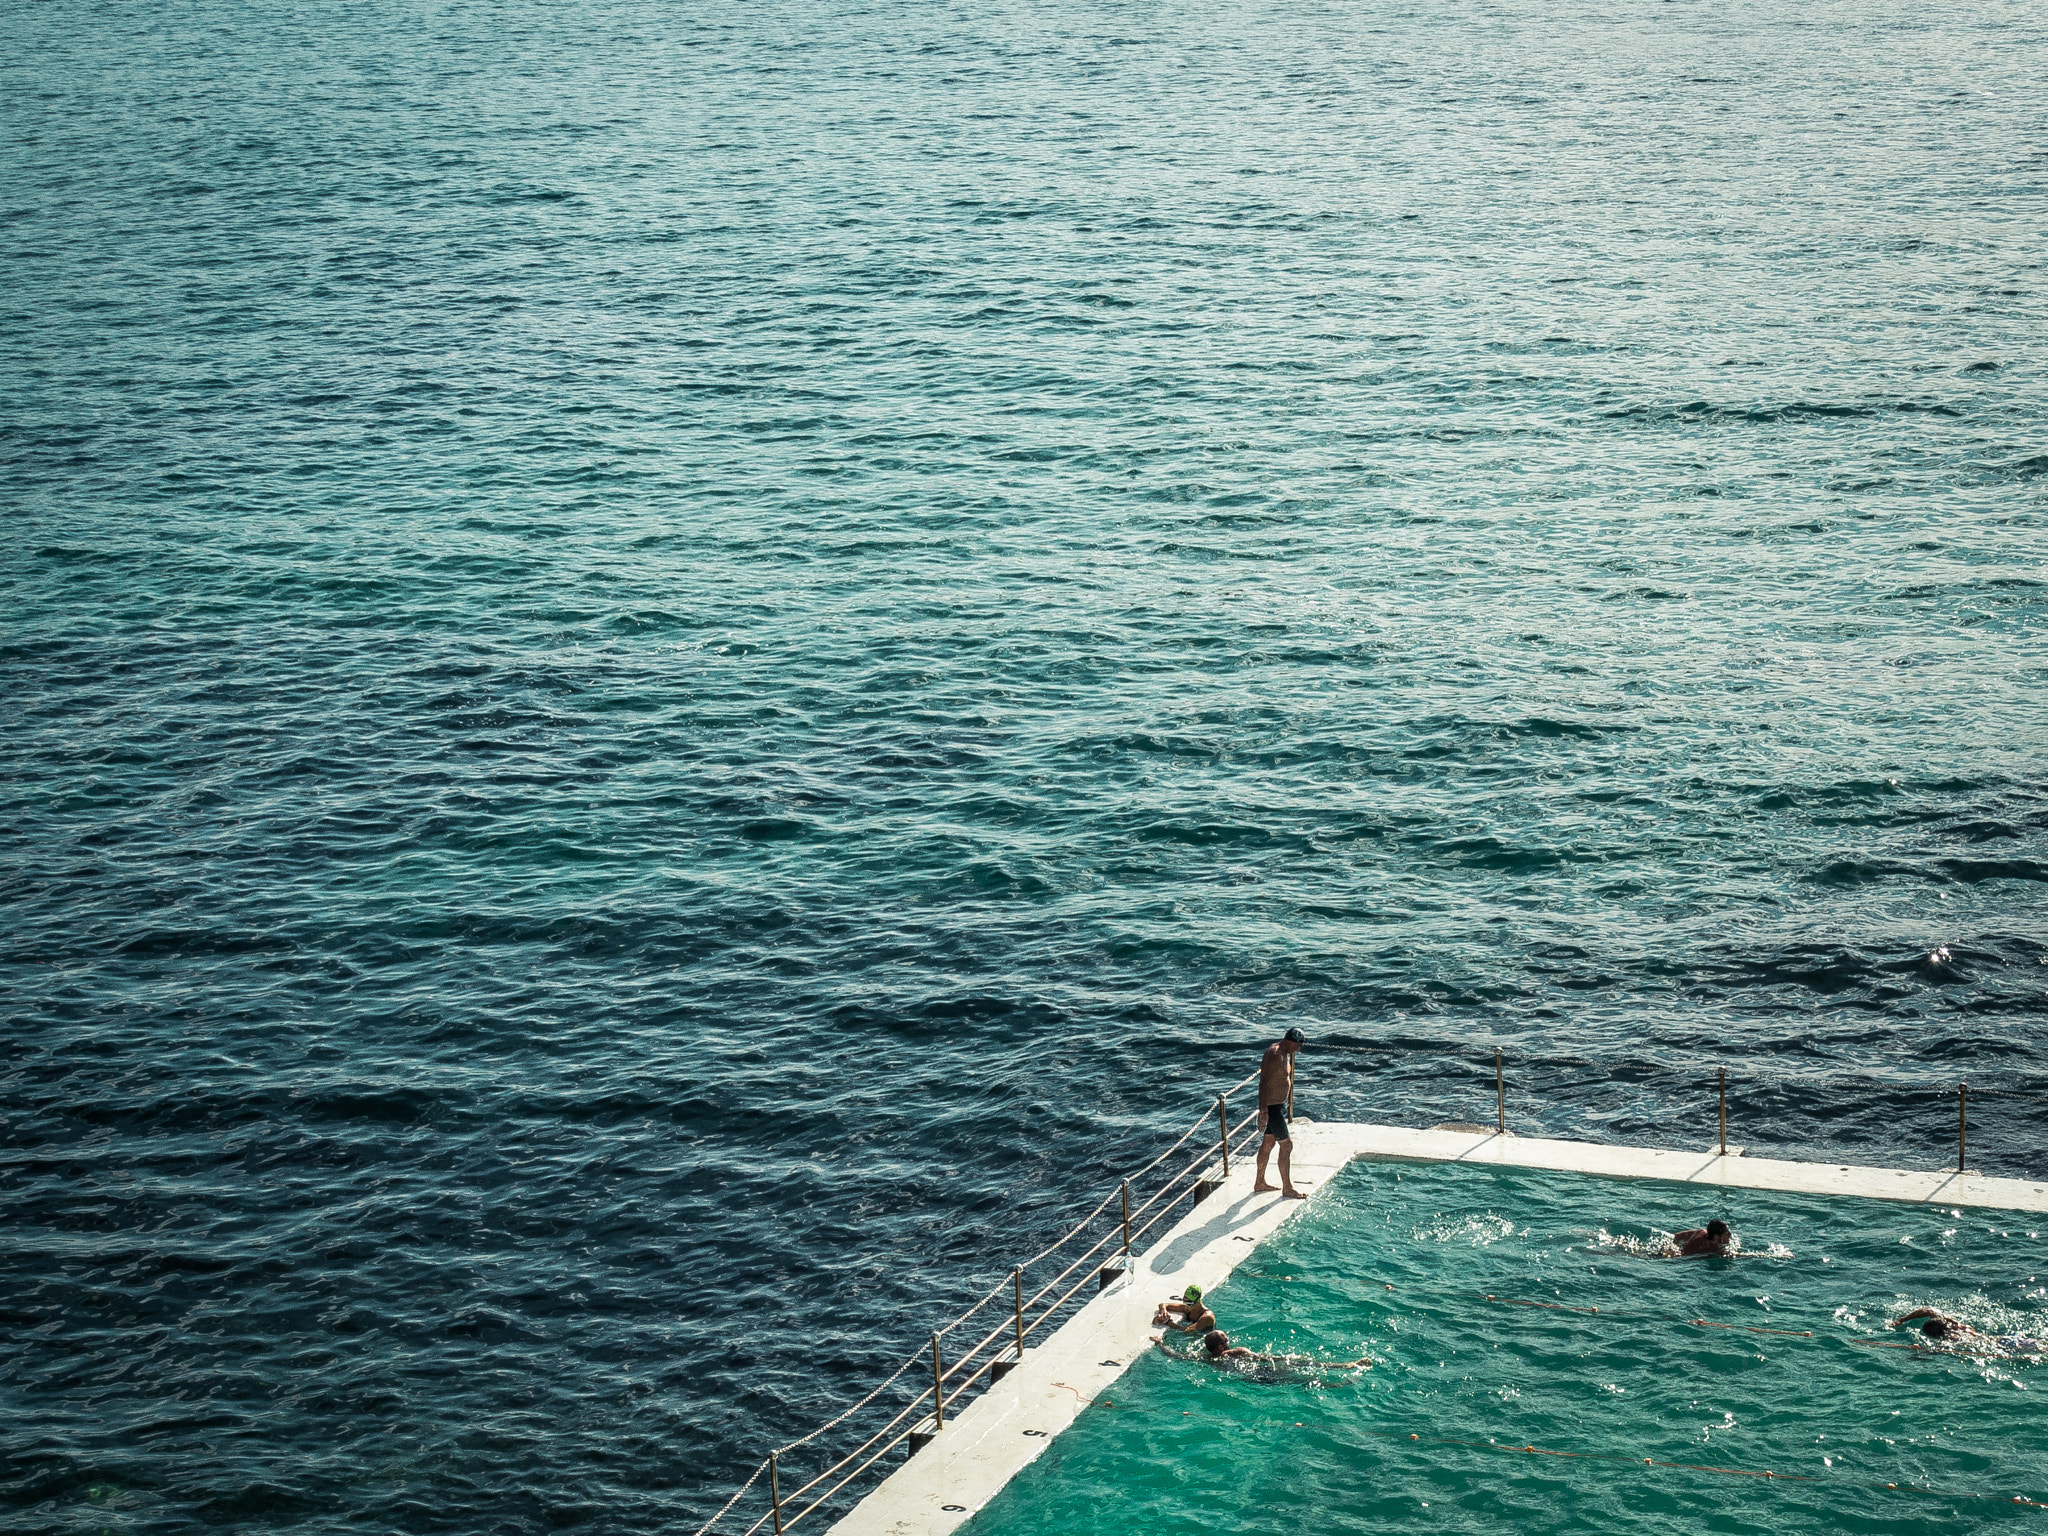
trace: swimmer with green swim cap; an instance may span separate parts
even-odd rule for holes
[[[1161,1302],[1152,1321],[1154,1326],[1172,1327],[1183,1332],[1205,1332],[1217,1326],[1213,1312],[1203,1303],[1201,1287],[1190,1284],[1180,1299]]]

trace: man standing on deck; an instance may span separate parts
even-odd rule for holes
[[[1306,1192],[1293,1186],[1290,1174],[1291,1136],[1286,1117],[1291,1098],[1294,1057],[1306,1040],[1299,1027],[1289,1029],[1281,1040],[1268,1045],[1262,1057],[1259,1087],[1259,1112],[1265,1129],[1258,1157],[1254,1192],[1271,1192],[1275,1187],[1266,1181],[1268,1159],[1276,1145],[1279,1150],[1280,1192],[1288,1199],[1306,1198]]]

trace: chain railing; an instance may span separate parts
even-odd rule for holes
[[[1120,1181],[1084,1217],[1052,1243],[1019,1264],[960,1315],[931,1333],[931,1338],[867,1395],[816,1429],[771,1451],[721,1509],[697,1529],[696,1536],[725,1532],[746,1536],[769,1529],[782,1536],[839,1495],[901,1445],[916,1453],[973,1394],[1000,1380],[1022,1360],[1028,1342],[1084,1299],[1083,1292],[1103,1289],[1126,1272],[1146,1237],[1184,1205],[1210,1193],[1209,1168],[1227,1176],[1232,1156],[1241,1157],[1258,1135],[1258,1105],[1233,1125],[1228,1100],[1258,1076],[1256,1071],[1228,1087],[1168,1149]],[[856,1444],[786,1489],[784,1457],[822,1440],[868,1410],[880,1422]],[[1006,1292],[1009,1304],[1000,1320],[949,1357],[947,1341],[972,1320],[990,1315]],[[734,1512],[765,1479],[766,1507],[752,1517]],[[1197,1150],[1143,1193],[1145,1182],[1192,1142]],[[919,1386],[907,1395],[899,1384],[916,1369]]]

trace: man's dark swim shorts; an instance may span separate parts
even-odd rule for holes
[[[1266,1107],[1266,1120],[1265,1133],[1280,1141],[1290,1140],[1290,1134],[1283,1104],[1276,1103]]]

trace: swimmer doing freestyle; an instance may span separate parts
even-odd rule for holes
[[[1733,1234],[1726,1222],[1717,1218],[1710,1220],[1704,1228],[1678,1232],[1673,1235],[1671,1247],[1677,1257],[1728,1257],[1732,1254]]]
[[[1339,1368],[1361,1367],[1369,1368],[1373,1363],[1369,1357],[1349,1361],[1319,1362],[1304,1357],[1282,1356],[1260,1353],[1241,1346],[1232,1346],[1228,1335],[1219,1329],[1211,1329],[1203,1338],[1205,1354],[1201,1357],[1218,1364],[1240,1363],[1274,1369],[1292,1366]],[[1155,1335],[1152,1340],[1169,1358],[1190,1359],[1169,1348],[1162,1337]]]
[[[1921,1307],[1889,1322],[1887,1326],[1894,1329],[1917,1319],[1925,1319],[1919,1332],[1927,1339],[1956,1348],[1995,1352],[2006,1355],[2033,1355],[2048,1353],[2048,1345],[2033,1337],[2017,1334],[1994,1336],[1986,1334],[1968,1324],[1928,1307]]]

